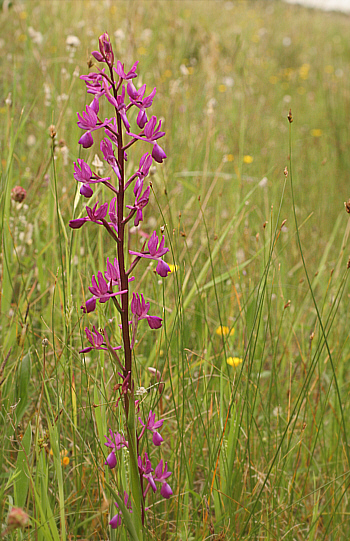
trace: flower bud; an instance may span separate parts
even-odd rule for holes
[[[111,42],[109,36],[107,32],[106,32],[99,37],[99,48],[102,56],[106,61],[109,66],[112,66],[114,63],[114,54],[113,54]]]

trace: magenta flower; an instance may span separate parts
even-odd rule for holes
[[[139,168],[136,174],[138,176],[137,180],[135,184],[134,191],[135,196],[136,196],[141,184],[142,184],[144,179],[148,176],[150,168],[152,164],[152,156],[147,153],[146,153],[140,158]]]
[[[160,131],[161,127],[161,120],[159,121],[158,126],[156,126],[157,122],[157,118],[156,116],[152,116],[148,123],[146,125],[144,129],[144,133],[148,142],[152,142],[164,136],[165,132]]]
[[[113,530],[120,526],[122,521],[121,522],[122,512],[118,513],[113,517],[109,523],[109,524]],[[132,510],[131,502],[127,493],[124,490],[124,503],[125,507],[129,510],[130,513],[134,512]],[[115,502],[116,507],[119,509],[119,505]]]
[[[104,93],[107,99],[116,109],[119,113],[122,119],[127,132],[131,131],[130,130],[130,125],[127,118],[126,113],[126,106],[124,102],[125,94],[125,86],[122,87],[122,93],[115,98],[110,92],[110,88],[107,83],[105,79],[103,81]]]
[[[99,111],[99,102],[96,96],[91,103],[91,104],[86,106],[86,111],[81,114],[77,113],[78,119],[77,123],[78,127],[84,130],[91,130],[96,128],[98,121],[98,117],[97,115]]]
[[[120,273],[118,259],[114,257],[114,262],[112,263],[110,262],[108,256],[107,259],[107,269],[105,272],[105,278],[107,281],[110,287],[112,287],[116,285],[119,289],[121,288]],[[132,277],[128,277],[128,282],[130,282],[134,280],[136,278]]]
[[[103,350],[108,351],[108,349],[105,345],[104,341],[104,337],[101,333],[97,331],[96,327],[94,325],[92,333],[86,326],[85,331],[86,335],[89,342],[90,342],[91,346],[85,348],[79,351],[79,353],[85,353],[89,352],[94,349],[99,350]],[[121,349],[121,345],[113,348],[113,350],[117,350]]]
[[[162,318],[155,316],[149,316],[148,313],[150,306],[149,302],[146,303],[142,294],[140,295],[133,293],[131,304],[131,311],[136,317],[137,321],[144,319],[146,319],[151,329],[159,329],[162,325]]]
[[[109,429],[110,435],[110,439],[107,435],[103,436],[107,439],[107,443],[103,444],[114,451],[119,450],[123,447],[129,448],[128,447],[128,443],[123,435],[117,432],[118,433],[113,433],[111,429]]]
[[[164,150],[160,147],[156,141],[157,140],[165,135],[165,132],[160,131],[161,127],[161,120],[156,127],[157,121],[157,116],[152,116],[145,126],[143,131],[138,135],[130,132],[129,134],[136,139],[146,141],[153,144],[152,156],[158,163],[162,163],[162,162],[166,157]]]
[[[86,131],[81,137],[78,142],[80,144],[85,148],[90,148],[93,144],[93,138],[91,132],[101,128],[109,124],[111,120],[105,119],[105,122],[100,122],[98,118],[99,106],[99,102],[96,94],[91,104],[86,106],[86,111],[81,114],[77,113],[78,119],[77,123],[78,127]]]
[[[134,179],[137,179],[134,187],[134,195],[136,196],[139,190],[140,186],[143,182],[144,179],[148,176],[150,168],[152,164],[152,156],[145,152],[141,158],[139,163],[139,167],[137,171],[129,178],[125,185],[125,191]]]
[[[113,147],[111,141],[105,138],[101,140],[100,147],[100,148],[104,156],[104,158],[107,162],[110,165],[120,181],[121,178],[120,172],[119,168],[118,163],[115,157]]]
[[[146,429],[150,430],[153,434],[153,444],[156,446],[160,446],[161,442],[162,444],[163,439],[156,429],[160,428],[163,424],[164,420],[155,421],[155,414],[150,410],[147,421],[147,424],[144,423],[140,417],[138,418],[140,423],[142,424],[143,428],[140,434],[139,439],[142,437]]]
[[[149,460],[147,452],[145,452],[145,456],[143,461],[142,461],[141,456],[138,456],[138,468],[141,475],[146,479],[147,479],[149,484],[155,493],[157,489],[152,475],[153,469],[150,460]]]
[[[98,209],[98,200],[92,209],[88,206],[86,207],[87,215],[86,217],[70,220],[69,225],[72,229],[78,229],[82,227],[87,221],[91,221],[100,225],[103,225],[102,219],[106,217],[108,207],[108,203],[103,203]]]
[[[114,293],[110,291],[109,287],[107,283],[104,279],[101,271],[98,271],[97,277],[98,281],[96,279],[94,274],[92,277],[92,286],[89,287],[89,290],[92,294],[94,296],[86,301],[85,306],[83,304],[81,307],[85,313],[88,313],[94,311],[96,307],[96,301],[98,298],[100,303],[104,303],[108,301],[108,299],[117,295],[122,294],[127,292],[127,290],[119,291]]]
[[[114,56],[111,43],[109,36],[107,32],[106,32],[99,37],[99,46],[100,52],[94,50],[91,54],[96,60],[100,62],[105,62],[111,67],[114,63]]]
[[[124,68],[124,64],[122,64],[118,59],[117,64],[117,68],[113,68],[119,76],[120,77],[125,80],[129,80],[133,78],[137,77],[136,70],[138,63],[138,61],[135,62],[130,71],[126,74],[125,75]]]
[[[139,225],[140,221],[143,221],[143,208],[147,205],[149,201],[150,191],[150,187],[147,187],[142,195],[143,184],[143,180],[139,186],[138,191],[135,195],[136,195],[135,201],[133,206],[126,205],[126,207],[137,212],[136,213],[134,224],[136,228]]]
[[[164,247],[165,241],[164,234],[161,241],[159,245],[159,239],[155,231],[154,231],[148,242],[148,248],[149,252],[141,252],[129,251],[130,255],[134,255],[148,259],[152,259],[158,261],[156,271],[161,277],[166,277],[170,271],[170,267],[160,258],[170,250]]]
[[[103,76],[105,73],[105,68],[103,68],[100,72],[96,73],[91,73],[87,75],[84,75],[80,76],[80,79],[84,80],[86,85],[87,91],[87,93],[93,94],[94,95],[98,98],[105,94],[104,93],[101,86],[103,78],[105,78]]]
[[[146,88],[146,84],[142,85],[138,92],[132,82],[129,82],[127,86],[127,92],[129,96],[130,102],[134,105],[139,108],[139,111],[137,119],[137,125],[142,129],[143,129],[148,120],[147,115],[145,109],[151,106],[153,102],[153,99],[156,93],[156,88],[154,88],[150,95],[144,98]]]
[[[173,493],[171,488],[167,482],[166,483],[166,479],[172,474],[168,471],[167,466],[167,462],[165,462],[164,472],[163,469],[163,460],[161,459],[159,463],[156,467],[154,473],[154,479],[157,481],[162,483],[161,491],[161,495],[165,498],[168,499]]]
[[[93,195],[93,191],[90,186],[90,184],[94,184],[110,180],[110,177],[101,178],[96,176],[91,170],[88,164],[82,159],[77,158],[78,165],[74,161],[74,178],[79,182],[83,184],[80,190],[81,194],[88,198]]]

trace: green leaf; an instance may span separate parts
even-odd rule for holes
[[[30,350],[24,357],[23,357],[18,370],[17,377],[17,397],[18,405],[16,409],[16,421],[18,425],[24,413],[27,406],[28,398],[28,390],[30,381],[31,373],[31,361]]]
[[[19,507],[24,508],[26,502],[29,486],[28,459],[30,451],[32,439],[32,432],[30,423],[29,423],[26,430],[21,443],[22,446],[18,454],[16,466],[16,476],[14,484],[14,493],[15,505]]]

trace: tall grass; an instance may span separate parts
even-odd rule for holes
[[[350,83],[349,18],[339,14],[324,14],[277,2],[33,2],[15,3],[1,14],[2,89],[0,145],[1,151],[1,436],[0,524],[5,524],[11,505],[22,507],[32,519],[26,529],[9,534],[10,539],[60,540],[71,539],[126,539],[125,533],[108,529],[108,517],[114,506],[110,475],[103,467],[106,454],[103,435],[121,423],[115,404],[115,368],[107,354],[80,356],[87,318],[80,310],[91,274],[103,265],[103,254],[114,250],[97,232],[87,226],[72,237],[67,221],[83,212],[72,174],[72,164],[79,156],[75,111],[82,111],[86,103],[85,89],[76,75],[87,72],[86,62],[101,32],[116,33],[116,49],[127,65],[142,59],[142,80],[150,89],[157,85],[159,110],[165,115],[167,161],[152,177],[153,214],[143,229],[164,226],[175,270],[161,287],[151,267],[146,269],[141,280],[148,299],[164,310],[164,328],[154,341],[147,333],[140,338],[136,358],[140,384],[149,390],[145,397],[165,420],[163,455],[171,467],[174,496],[165,503],[154,499],[148,513],[148,539],[348,539],[349,436],[349,354],[347,262],[350,226],[342,202],[348,199]],[[118,336],[120,331],[113,313],[100,308],[97,322]],[[22,206],[11,201],[11,189],[19,184],[29,192]],[[166,387],[161,399],[149,367],[159,369]],[[66,50],[67,35],[79,36],[80,47]],[[130,231],[130,246],[138,246],[137,235]],[[58,134],[53,142],[48,133],[52,123]],[[291,106],[295,121],[290,125],[286,117]],[[128,475],[121,460],[119,475]],[[228,358],[237,358],[235,366],[226,363]]]

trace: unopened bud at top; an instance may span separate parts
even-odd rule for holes
[[[99,45],[100,53],[97,51],[93,51],[92,54],[97,61],[103,62],[107,62],[108,66],[112,67],[114,63],[114,56],[111,43],[109,36],[107,32],[106,32],[99,37]]]

